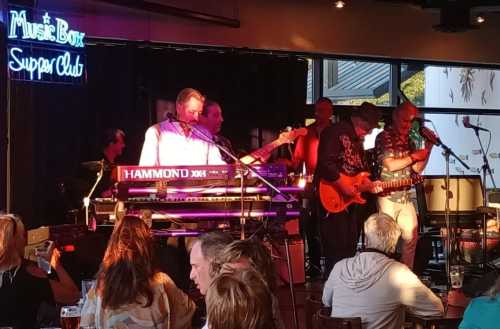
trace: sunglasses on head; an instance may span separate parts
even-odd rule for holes
[[[16,216],[12,214],[2,214],[3,217],[9,219],[13,226],[13,236],[17,235],[16,234],[17,227]]]

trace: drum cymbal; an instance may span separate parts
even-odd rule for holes
[[[101,166],[104,165],[104,171],[111,171],[114,166],[114,165],[101,161],[84,161],[86,162],[81,162],[82,167],[83,167],[91,171],[99,171],[101,170]]]

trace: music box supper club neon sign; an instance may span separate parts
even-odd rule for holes
[[[50,16],[48,12],[41,16],[41,22],[30,22],[26,10],[10,10],[9,15],[8,44],[8,65],[11,78],[18,80],[23,80],[70,83],[81,82],[84,74],[84,41],[85,33],[70,29],[68,22],[62,18]]]

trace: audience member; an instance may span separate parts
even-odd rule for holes
[[[465,311],[463,319],[458,329],[493,329],[498,328],[500,317],[500,276],[498,276],[495,285],[489,290],[488,296],[484,296],[472,299],[472,300]]]
[[[228,233],[213,231],[200,236],[193,244],[190,254],[190,260],[191,266],[190,279],[193,280],[202,295],[206,295],[206,292],[213,278],[210,271],[211,265],[217,255],[221,253],[223,249],[233,241],[233,237]]]
[[[412,314],[427,316],[439,316],[443,314],[443,306],[440,299],[418,279],[416,275],[405,265],[391,258],[401,233],[399,226],[389,215],[382,213],[377,213],[370,216],[365,223],[364,227],[366,243],[366,250],[352,257],[341,260],[334,267],[325,285],[323,293],[323,304],[333,307],[331,316],[340,317],[362,317],[363,329],[400,329],[404,322],[405,306]]]
[[[225,272],[215,278],[208,289],[206,298],[207,308],[208,328],[213,329],[275,329],[272,311],[272,295],[262,277],[255,271],[251,269],[245,269],[232,272]]]
[[[279,308],[279,303],[276,296],[277,282],[277,277],[274,265],[268,250],[260,241],[253,239],[237,240],[228,245],[221,253],[217,255],[215,260],[212,264],[211,272],[214,277],[218,274],[227,271],[251,268],[261,273],[272,294],[272,306],[273,320],[276,328],[284,328]]]
[[[57,249],[53,250],[50,260],[50,264],[55,272],[55,277],[49,276],[34,264],[24,259],[24,251],[26,244],[26,232],[23,224],[19,217],[8,214],[0,214],[0,221],[0,326],[9,326],[19,329],[27,328],[31,329],[37,327],[36,322],[37,310],[43,301],[50,303],[72,304],[78,300],[79,292],[77,287],[60,262],[60,253]]]
[[[110,239],[104,258],[98,273],[96,287],[90,290],[82,310],[81,325],[102,328],[190,328],[195,305],[173,282],[166,274],[158,271],[154,262],[154,255],[153,238],[146,223],[137,217],[126,216],[115,227]]]

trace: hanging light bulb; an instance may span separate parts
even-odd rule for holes
[[[335,8],[340,9],[344,8],[346,4],[344,1],[338,0],[340,1],[336,1],[334,2]]]

